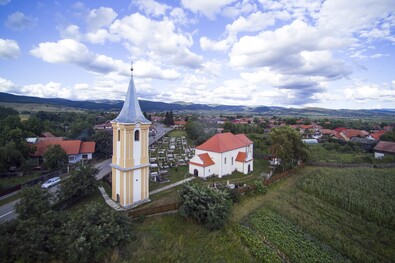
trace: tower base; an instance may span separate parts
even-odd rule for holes
[[[151,201],[149,198],[147,198],[142,200],[141,200],[125,206],[121,206],[126,210],[129,210],[134,208],[145,203],[147,203]]]

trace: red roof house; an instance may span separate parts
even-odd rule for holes
[[[43,157],[49,146],[50,145],[60,145],[65,151],[69,157],[69,163],[75,163],[81,160],[88,160],[92,159],[92,155],[95,151],[95,142],[83,142],[79,140],[69,140],[65,141],[53,140],[46,140],[40,141],[36,144],[36,152],[32,155],[35,157]]]
[[[381,136],[389,131],[385,130],[382,130],[374,133],[372,133],[370,134],[369,137],[377,141],[379,141]]]
[[[382,158],[386,155],[391,155],[395,156],[395,142],[381,141],[380,140],[376,146],[375,146],[373,150],[375,154],[375,158]]]

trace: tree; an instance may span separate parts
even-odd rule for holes
[[[0,147],[0,170],[8,170],[11,166],[15,166],[18,167],[22,164],[24,159],[23,156],[17,148],[17,147],[16,143],[12,142],[8,142],[2,147]]]
[[[65,223],[62,229],[62,237],[59,241],[59,246],[63,248],[60,252],[60,257],[66,262],[98,262],[114,248],[119,246],[130,240],[130,220],[126,214],[114,211],[100,204],[90,204],[79,210]]]
[[[32,133],[37,136],[40,136],[44,131],[44,125],[42,121],[37,117],[35,115],[31,115],[27,121],[25,123],[24,121],[25,129],[31,133]]]
[[[224,226],[228,219],[231,209],[231,202],[228,193],[224,191],[209,188],[205,185],[193,184],[185,184],[181,192],[181,200],[182,204],[179,210],[181,215],[185,217],[191,217],[198,223],[203,225],[210,230],[220,229]]]
[[[46,168],[54,171],[60,169],[64,167],[68,164],[68,156],[65,150],[59,145],[55,144],[56,145],[49,145],[46,152],[44,154],[44,164]]]
[[[171,110],[170,112],[166,112],[164,123],[164,124],[169,126],[174,125],[173,113]]]
[[[383,134],[383,135],[380,136],[380,140],[386,141],[395,142],[395,130],[388,132]]]
[[[75,200],[80,198],[91,193],[97,189],[97,183],[96,176],[99,171],[99,169],[95,167],[91,164],[84,164],[81,162],[79,162],[71,173],[71,176],[60,185],[60,191],[59,195],[61,201],[71,200]]]
[[[108,158],[112,153],[112,146],[113,141],[112,134],[102,130],[95,132],[92,138],[96,143],[95,154],[95,156],[104,158]]]
[[[19,202],[15,206],[16,211],[20,219],[25,220],[23,219],[28,219],[34,217],[39,217],[50,210],[50,195],[48,191],[42,189],[37,186],[27,187],[22,189],[20,193],[21,197]]]
[[[269,135],[271,140],[271,146],[269,150],[270,154],[276,157],[282,159],[280,164],[284,170],[288,169],[292,167],[300,161],[306,161],[309,157],[309,151],[306,145],[301,141],[301,135],[297,131],[293,129],[288,126],[272,129]]]

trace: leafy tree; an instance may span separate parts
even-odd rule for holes
[[[64,247],[60,253],[60,257],[66,262],[98,262],[114,248],[123,244],[131,238],[130,220],[126,214],[117,212],[98,204],[93,204],[85,207],[79,210],[63,225],[62,232],[62,237],[58,246]]]
[[[271,146],[269,150],[270,154],[276,157],[281,159],[281,165],[284,170],[292,167],[300,161],[304,161],[308,159],[310,154],[307,145],[302,142],[300,133],[293,129],[288,126],[272,129],[269,135],[271,140]]]
[[[70,211],[60,212],[55,212],[51,210],[42,214],[37,217],[33,216],[25,219],[20,218],[0,225],[0,246],[1,262],[48,262],[61,260],[64,262],[100,262],[109,251],[124,244],[130,239],[131,231],[131,222],[126,214],[117,212],[98,204],[91,204],[72,213]]]
[[[236,127],[234,126],[236,125],[231,122],[225,122],[223,126],[224,130],[224,132],[228,132],[235,133]]]
[[[24,159],[23,156],[18,149],[16,143],[12,142],[8,142],[2,147],[0,147],[0,170],[8,170],[11,166],[15,166],[18,167],[22,164]]]
[[[40,136],[44,131],[44,124],[39,118],[32,114],[26,122],[24,122],[25,129],[31,133],[32,133],[37,136]]]
[[[109,133],[101,130],[102,131],[96,131],[93,136],[92,139],[96,142],[95,155],[95,156],[99,157],[108,158],[112,153],[112,145],[113,141],[112,134]]]
[[[393,131],[385,133],[384,134],[380,136],[380,140],[385,141],[395,142],[395,130],[393,130]]]
[[[19,113],[15,109],[8,107],[0,106],[0,121],[11,115],[18,115]]]
[[[191,217],[198,223],[203,225],[210,230],[218,229],[223,227],[227,221],[231,210],[231,202],[228,193],[224,191],[211,189],[206,186],[197,184],[185,184],[181,192],[181,200],[182,204],[179,210],[181,215],[185,217]]]
[[[23,220],[18,220],[15,235],[14,253],[18,262],[47,262],[51,260],[56,260],[58,252],[56,251],[62,250],[63,246],[57,246],[56,241],[61,228],[60,228],[64,219],[57,213],[52,210],[50,210],[39,217],[33,217]]]
[[[71,176],[60,185],[60,191],[59,195],[61,201],[69,200],[78,199],[93,192],[97,189],[97,183],[96,176],[100,169],[94,167],[92,164],[84,164],[81,162],[79,162],[71,173]]]
[[[15,208],[18,215],[21,220],[28,219],[34,217],[39,217],[51,209],[50,206],[50,195],[48,191],[42,189],[37,186],[27,187],[22,189],[20,193],[21,197],[20,201],[16,204]]]
[[[169,126],[174,125],[173,113],[171,110],[170,112],[166,112],[164,123],[164,124]]]
[[[56,170],[60,169],[64,167],[68,164],[68,156],[64,149],[59,145],[55,144],[53,145],[49,145],[46,152],[44,154],[44,163],[45,167],[51,170]]]

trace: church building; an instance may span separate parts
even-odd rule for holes
[[[141,110],[136,93],[133,77],[133,66],[131,69],[131,76],[129,85],[125,100],[121,111],[117,117],[111,122],[113,130],[113,154],[111,166],[112,168],[112,199],[120,204],[123,208],[131,208],[143,203],[149,202],[149,147],[149,129],[151,122],[145,118]]]
[[[247,174],[253,171],[253,142],[248,137],[243,134],[239,134],[235,135],[229,132],[227,133],[221,133],[215,135],[202,144],[195,148],[195,156],[189,161],[189,173],[202,178],[206,178],[212,176],[217,176],[220,178],[223,176],[228,175],[235,171],[238,171],[244,174]]]

